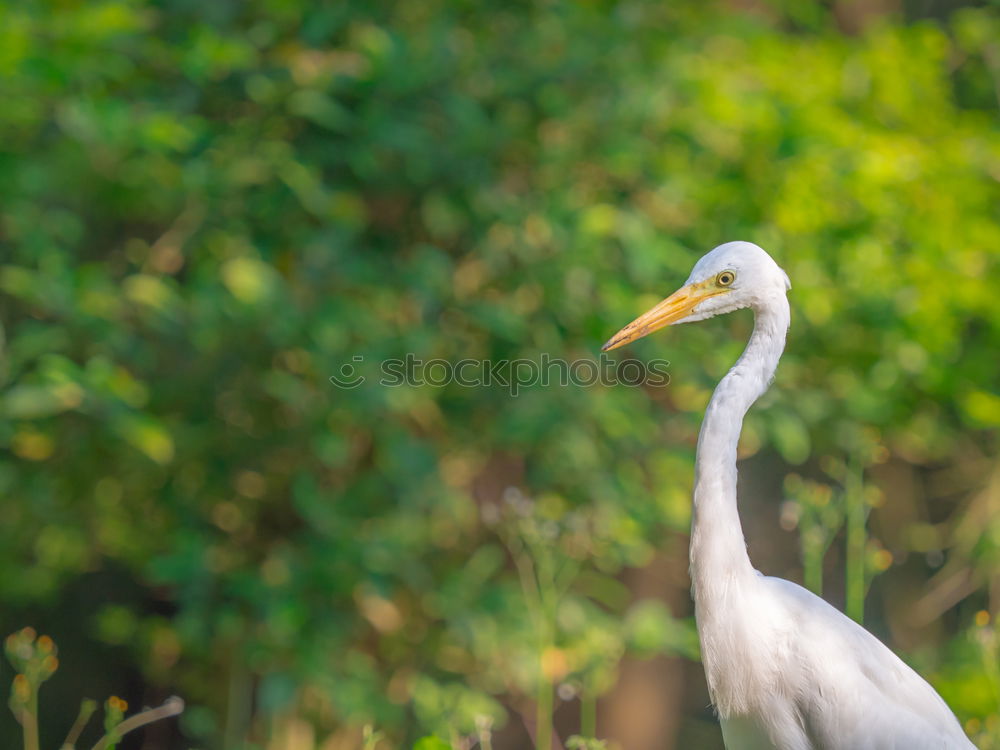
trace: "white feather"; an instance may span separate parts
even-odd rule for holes
[[[747,307],[755,311],[755,328],[743,355],[716,388],[708,408],[698,444],[690,557],[697,623],[710,693],[720,717],[726,746],[730,750],[943,750],[973,747],[950,709],[932,687],[875,637],[820,598],[791,582],[760,575],[750,564],[737,509],[736,484],[736,451],[744,414],[769,385],[784,346],[790,316],[786,293],[790,286],[787,276],[761,247],[737,241],[715,248],[696,264],[688,283],[700,283],[727,269],[737,277],[728,292],[703,301],[683,323]]]

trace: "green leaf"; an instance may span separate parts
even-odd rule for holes
[[[32,419],[46,417],[77,408],[81,404],[84,394],[83,389],[74,383],[60,383],[47,385],[17,385],[8,390],[0,400],[0,413],[11,419]]]
[[[426,736],[417,740],[413,746],[413,750],[452,750],[451,744],[443,740],[436,736]]]

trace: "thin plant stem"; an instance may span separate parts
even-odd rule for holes
[[[580,715],[581,736],[588,738],[597,738],[596,718],[597,702],[596,696],[591,692],[585,690],[580,697]]]
[[[989,633],[984,632],[980,640],[980,646],[984,671],[991,688],[996,706],[1000,709],[1000,659],[998,659],[998,639],[1000,639],[1000,628],[994,623],[993,632]]]
[[[826,549],[819,537],[818,530],[810,529],[803,529],[802,536],[803,566],[804,582],[806,587],[818,596],[822,596],[823,578],[823,561]]]
[[[865,586],[866,510],[862,469],[855,460],[848,469],[845,479],[846,527],[846,614],[860,624],[863,625]]]
[[[540,661],[544,660],[546,653],[555,642],[555,615],[558,599],[555,582],[555,574],[549,549],[535,549],[536,566],[539,596],[542,606],[541,616],[542,628],[538,651]],[[554,688],[545,672],[544,663],[540,663],[540,675],[537,692],[536,737],[537,750],[551,750],[553,730]]]
[[[512,555],[516,567],[529,614],[538,632],[542,631],[542,613],[543,607],[536,578],[530,558],[526,555],[516,553]]]
[[[553,687],[543,676],[538,683],[536,702],[536,750],[551,750],[552,740]]]
[[[552,642],[552,573],[545,550],[538,549],[519,541],[516,547],[512,538],[508,543],[519,577],[527,610],[537,632],[537,656],[539,660],[539,677],[536,687],[535,750],[551,750],[552,734],[553,687],[545,676],[544,661],[546,652]]]
[[[38,686],[33,684],[31,688],[31,692],[29,697],[26,710],[22,712],[23,741],[25,750],[39,750],[38,707]]]
[[[818,596],[822,596],[823,586],[823,580],[822,557],[821,550],[812,547],[807,553],[805,559],[805,584],[807,588]]]
[[[96,701],[87,699],[82,701],[78,715],[66,737],[60,750],[74,750],[77,740],[85,727],[96,710],[97,706]]]
[[[156,721],[178,715],[184,710],[184,702],[181,698],[174,696],[166,700],[160,707],[148,709],[121,722],[110,732],[106,734],[93,746],[92,750],[106,750],[116,738],[120,738],[129,732],[140,727]]]

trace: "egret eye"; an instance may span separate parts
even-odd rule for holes
[[[726,270],[720,273],[717,277],[716,281],[718,286],[723,287],[731,286],[735,279],[735,272]]]

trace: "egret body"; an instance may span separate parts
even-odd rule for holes
[[[762,575],[751,566],[737,509],[737,445],[745,413],[769,385],[782,352],[790,319],[787,275],[763,249],[749,242],[732,242],[717,247],[698,261],[684,287],[618,332],[603,348],[608,351],[669,325],[696,321],[748,307],[754,311],[754,329],[744,353],[716,388],[707,409],[698,442],[690,546],[690,569],[701,653],[711,697],[719,716],[727,750],[944,750],[974,748],[953,713],[933,688],[874,636],[819,597],[790,581]]]

